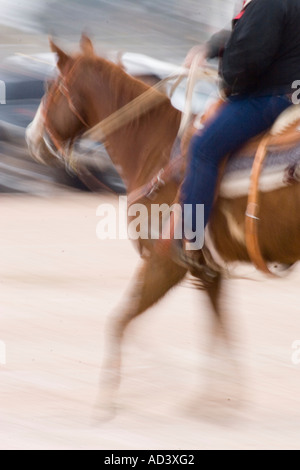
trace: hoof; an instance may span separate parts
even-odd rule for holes
[[[92,420],[95,425],[99,423],[103,423],[108,422],[114,419],[116,415],[116,411],[114,407],[104,408],[97,406],[95,408],[94,406]]]
[[[99,423],[104,422],[110,421],[115,418],[117,411],[117,407],[112,401],[108,401],[98,400],[97,401],[93,408],[93,414],[92,419],[95,424]]]

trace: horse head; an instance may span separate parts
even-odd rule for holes
[[[60,48],[50,39],[50,48],[57,56],[57,77],[50,84],[41,102],[34,119],[26,130],[26,139],[29,150],[33,158],[44,164],[52,165],[58,163],[58,159],[65,162],[75,138],[79,136],[89,126],[87,112],[86,94],[87,90],[87,77],[89,65],[93,63],[95,57],[93,45],[91,41],[86,35],[82,35],[80,43],[81,48],[81,52],[75,56],[69,55]]]
[[[71,150],[75,139],[83,137],[103,142],[114,164],[120,168],[121,175],[129,191],[153,177],[169,159],[170,152],[178,131],[181,113],[171,105],[169,98],[163,93],[146,83],[131,76],[119,65],[96,55],[91,41],[86,35],[82,35],[79,53],[71,56],[62,50],[51,39],[50,44],[51,49],[57,56],[57,78],[52,82],[41,103],[34,119],[27,129],[26,138],[29,149],[35,159],[46,164],[52,164],[59,161],[78,171],[79,167],[84,168],[83,164],[75,165]],[[84,131],[94,129],[94,136]]]

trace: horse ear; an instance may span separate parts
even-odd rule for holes
[[[82,33],[81,39],[80,42],[80,46],[83,53],[90,56],[95,54],[93,45],[91,40],[86,34]]]
[[[49,38],[49,42],[51,51],[57,54],[58,58],[57,65],[58,69],[63,73],[68,62],[69,62],[70,58],[66,53],[55,44],[51,38]]]

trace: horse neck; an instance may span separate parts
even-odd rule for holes
[[[167,96],[164,101],[154,107],[141,116],[137,116],[130,122],[107,136],[106,143],[107,149],[112,160],[119,170],[121,175],[130,191],[147,182],[166,164],[169,158],[173,143],[176,137],[180,121],[180,112],[173,108]],[[90,109],[93,109],[94,125],[109,116],[116,111],[150,88],[149,86],[135,79],[113,64],[109,64],[110,68],[105,73],[101,72],[101,80],[98,79],[95,85],[97,89],[96,96],[90,104]]]

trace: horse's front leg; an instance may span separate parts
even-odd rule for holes
[[[108,318],[105,330],[105,344],[100,386],[100,395],[98,405],[98,409],[104,417],[109,416],[113,413],[115,398],[120,382],[121,358],[121,352],[122,338],[126,328],[133,319],[144,312],[164,296],[169,290],[183,279],[187,271],[173,262],[168,258],[158,256],[154,254],[142,263],[135,276],[129,292],[121,308],[120,308]]]

